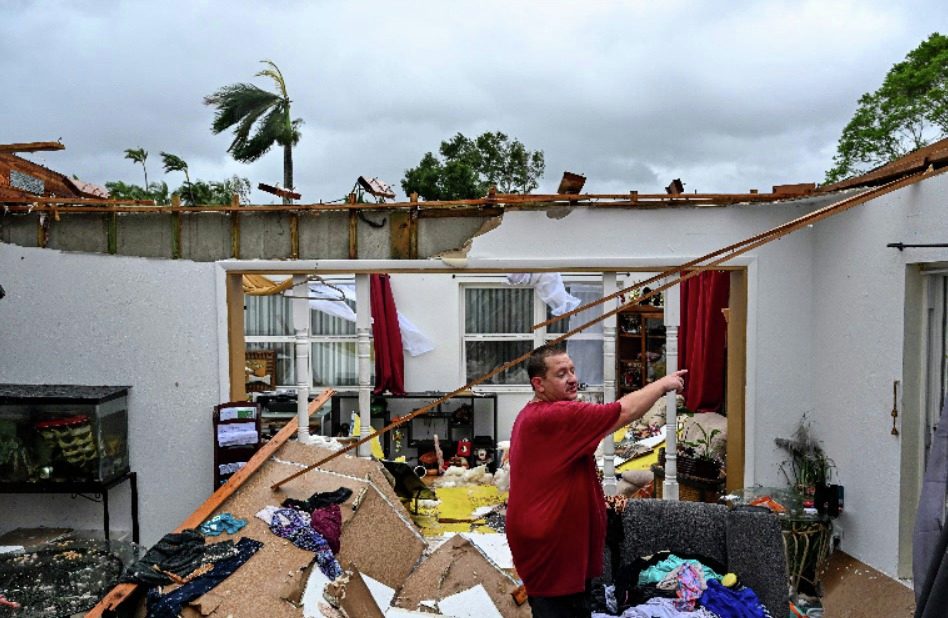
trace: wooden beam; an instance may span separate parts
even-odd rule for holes
[[[180,259],[182,256],[182,226],[181,213],[175,210],[171,215],[172,249],[172,259]],[[176,192],[172,196],[172,208],[176,209],[180,208],[180,197]]]
[[[45,141],[41,142],[32,142],[20,143],[0,144],[0,153],[32,152],[45,151],[55,151],[62,150],[66,147],[60,142],[56,141]]]
[[[300,227],[300,212],[291,212],[289,221],[290,231],[290,259],[297,260],[300,256],[300,237],[299,233]]]
[[[350,209],[348,219],[348,255],[349,259],[358,259],[358,216],[359,210]],[[356,196],[352,192],[348,197],[348,203],[350,206],[356,203]]]
[[[298,419],[294,416],[282,429],[251,457],[249,461],[220,487],[201,505],[182,522],[173,532],[180,532],[189,528],[196,528],[209,517],[286,442],[296,433],[298,426]],[[86,617],[100,618],[108,613],[114,613],[136,590],[137,584],[126,583],[117,585],[90,610]],[[309,404],[308,411],[310,416],[327,402],[335,392],[328,388]]]
[[[118,224],[117,226],[118,217],[117,213],[111,213],[107,215],[107,252],[114,256],[117,252],[117,232]]]
[[[411,213],[404,211],[396,211],[389,214],[389,233],[390,237],[389,241],[390,255],[392,259],[410,259],[411,253]]]
[[[289,190],[276,187],[263,183],[258,183],[258,189],[262,191],[267,192],[285,199],[293,199],[297,200],[301,199],[301,194]]]
[[[37,221],[37,246],[41,248],[46,248],[48,244],[49,234],[49,228],[51,224],[52,216],[50,211],[39,217]]]
[[[242,208],[239,202],[238,195],[232,195],[230,215],[231,217],[231,257],[235,259],[240,259],[240,212]]]
[[[727,416],[726,467],[726,487],[729,492],[744,488],[745,450],[745,414],[747,304],[747,272],[745,268],[730,271],[730,280],[726,336],[727,340],[727,356],[725,406]]]
[[[246,397],[246,366],[244,332],[244,303],[243,278],[242,274],[226,273],[226,291],[229,361],[230,395],[230,401],[243,401]]]

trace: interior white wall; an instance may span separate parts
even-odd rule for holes
[[[0,379],[4,383],[48,384],[129,385],[129,444],[131,469],[138,472],[141,540],[149,545],[174,528],[208,496],[212,489],[211,410],[219,402],[218,319],[213,264],[71,253],[0,244],[0,283],[7,293],[0,304]],[[26,526],[63,526],[99,530],[102,525],[102,506],[86,500],[62,495],[4,495],[0,501],[0,531]],[[131,530],[128,483],[124,483],[110,491],[110,510],[113,530]]]
[[[948,235],[948,218],[945,214],[944,197],[948,189],[948,178],[942,175],[885,196],[820,224],[815,232],[813,301],[818,318],[814,328],[813,387],[815,404],[814,429],[838,467],[840,479],[845,486],[845,510],[839,521],[844,531],[843,550],[891,575],[897,574],[900,517],[914,519],[915,504],[899,505],[900,483],[916,481],[901,474],[901,449],[905,435],[891,436],[894,380],[910,379],[900,390],[900,400],[922,389],[917,376],[903,376],[905,316],[921,320],[921,296],[905,297],[906,264],[945,261],[948,253],[944,248],[908,249],[902,252],[885,246],[889,243],[944,243]],[[909,353],[921,342],[905,341]]]
[[[781,459],[773,438],[788,435],[804,412],[814,409],[811,384],[812,329],[814,317],[811,298],[813,230],[808,228],[740,256],[749,271],[746,437],[747,445],[745,479],[746,484],[783,485],[778,466]],[[632,267],[676,265],[771,228],[813,210],[813,203],[791,203],[738,206],[723,208],[690,208],[629,211],[578,208],[562,220],[549,217],[543,212],[507,212],[501,227],[475,239],[469,257],[524,259],[547,257],[554,251],[557,257],[587,260],[625,258]]]
[[[435,342],[436,349],[429,353],[415,357],[405,355],[405,386],[407,391],[449,391],[464,385],[467,381],[462,363],[461,338],[461,302],[460,283],[470,281],[451,274],[411,274],[397,273],[391,275],[392,291],[399,311],[409,318],[419,329]],[[508,440],[517,413],[533,395],[528,386],[495,388],[481,386],[474,389],[479,392],[492,392],[497,394],[498,424],[496,435],[498,440]]]

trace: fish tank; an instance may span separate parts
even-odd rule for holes
[[[0,384],[0,484],[32,482],[41,483],[111,482],[129,473],[127,386],[45,385]]]

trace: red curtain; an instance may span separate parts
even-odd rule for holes
[[[728,306],[730,274],[725,271],[705,271],[681,284],[681,324],[679,332],[679,367],[688,369],[684,394],[686,407],[692,411],[719,412],[723,409],[726,355],[726,322],[721,310]]]
[[[373,322],[372,329],[374,341],[375,361],[375,383],[374,394],[380,394],[387,390],[396,395],[404,395],[404,362],[402,342],[395,303],[392,295],[389,274],[371,274],[370,279],[370,300]]]

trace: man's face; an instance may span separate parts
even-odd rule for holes
[[[537,398],[544,401],[552,401],[575,400],[578,395],[578,383],[573,362],[567,354],[563,354],[547,357],[545,361],[547,369],[545,376],[532,378],[531,382]]]

